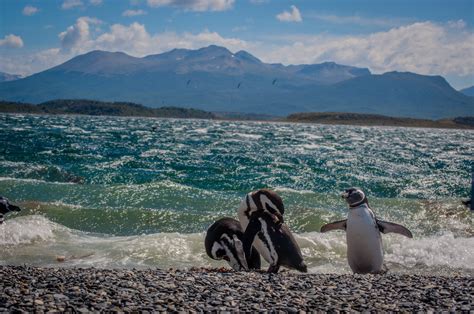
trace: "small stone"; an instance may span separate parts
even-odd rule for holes
[[[36,299],[34,302],[35,305],[40,306],[44,305],[44,302],[40,299]]]

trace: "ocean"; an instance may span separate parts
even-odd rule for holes
[[[15,265],[141,268],[179,268],[228,266],[225,262],[209,260],[203,246],[206,228],[220,217],[235,217],[240,200],[249,192],[264,187],[277,191],[284,201],[286,222],[295,235],[311,273],[350,273],[346,258],[345,234],[341,230],[321,235],[318,231],[323,224],[345,218],[347,209],[339,194],[348,187],[358,186],[366,192],[370,205],[379,218],[405,225],[414,233],[413,240],[394,234],[383,235],[386,267],[395,272],[438,274],[474,274],[474,234],[472,214],[460,201],[469,197],[474,159],[474,131],[459,130],[297,124],[287,123],[164,119],[114,117],[13,115],[0,114],[0,194],[23,208],[23,212],[9,214],[0,229],[0,265]],[[64,256],[64,262],[58,262],[57,256]]]

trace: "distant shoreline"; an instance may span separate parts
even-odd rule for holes
[[[398,127],[431,128],[454,129],[474,129],[474,116],[468,117],[460,117],[435,120],[395,117],[373,114],[337,112],[319,112],[295,113],[285,117],[279,117],[266,114],[260,114],[209,112],[202,110],[170,106],[158,108],[147,107],[139,104],[124,102],[107,102],[87,100],[55,100],[36,105],[31,104],[5,101],[0,101],[0,113],[18,114],[63,115],[108,116],[132,117],[167,118],[196,119],[204,119],[222,121],[250,121],[296,123],[304,123],[334,125]]]
[[[299,113],[290,115],[284,120],[289,122],[310,123],[326,124],[335,125],[374,126],[401,127],[428,128],[459,129],[474,129],[474,117],[460,117],[449,119],[432,120],[396,117],[393,117],[371,114],[349,113],[333,112],[325,112],[321,113]]]

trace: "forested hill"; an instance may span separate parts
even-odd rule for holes
[[[62,99],[45,102],[37,105],[16,102],[0,101],[0,112],[17,113],[55,114],[101,115],[122,116],[157,117],[184,118],[194,118],[211,119],[215,117],[212,113],[201,110],[187,108],[173,107],[169,107],[151,108],[138,104],[126,102],[106,102],[91,100],[86,100],[74,99],[72,100]]]

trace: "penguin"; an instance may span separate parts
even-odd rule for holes
[[[9,200],[1,196],[0,197],[0,224],[2,224],[4,220],[4,215],[12,211],[17,211],[17,212],[21,211],[20,207],[14,205],[9,202]]]
[[[227,261],[233,269],[237,271],[246,270],[259,270],[261,266],[260,256],[256,250],[253,247],[250,254],[245,255],[242,242],[243,232],[240,223],[236,219],[226,217],[218,220],[209,227],[205,239],[205,247],[207,255],[211,258],[217,260],[223,259]]]
[[[267,272],[272,273],[277,273],[280,267],[283,266],[303,272],[307,272],[307,266],[305,265],[301,251],[297,243],[288,227],[284,222],[283,216],[284,212],[284,207],[283,202],[279,195],[273,191],[266,189],[261,189],[256,191],[248,193],[241,203],[238,210],[238,215],[242,228],[245,229],[243,243],[245,254],[249,254],[253,244],[257,250],[270,265]]]
[[[348,188],[342,195],[348,204],[349,210],[347,219],[330,223],[322,226],[321,232],[327,232],[333,230],[346,230],[347,252],[348,262],[351,269],[354,273],[364,274],[371,273],[383,273],[383,255],[382,238],[380,233],[397,233],[412,239],[412,234],[408,229],[401,225],[377,219],[369,206],[367,198],[365,194],[361,189],[355,188]]]

